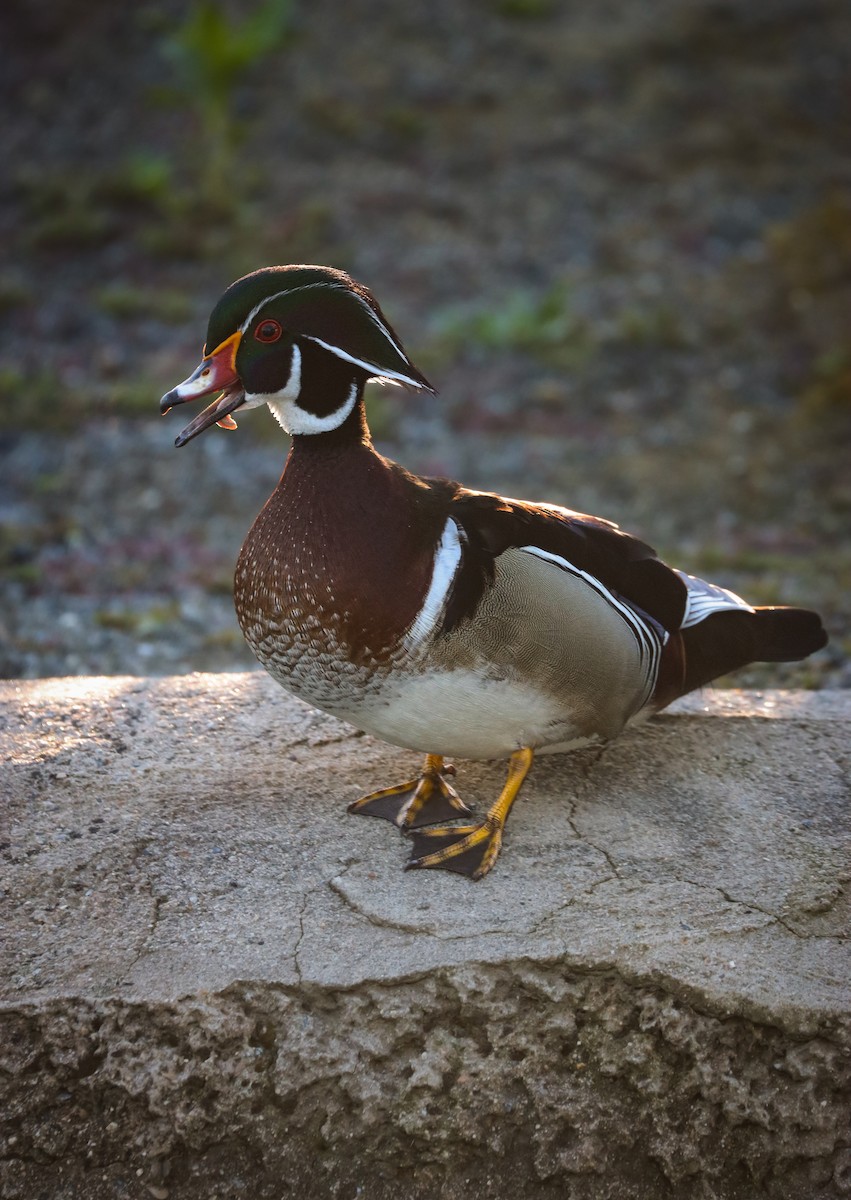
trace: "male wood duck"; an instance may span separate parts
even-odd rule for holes
[[[561,751],[610,741],[636,716],[656,712],[676,698],[752,661],[798,661],[826,644],[818,614],[793,607],[753,607],[731,592],[665,565],[649,546],[608,521],[551,504],[533,503],[472,490],[449,480],[417,477],[373,449],[362,396],[370,378],[432,394],[433,387],[412,363],[370,291],[340,270],[316,266],[279,266],[257,270],[230,285],[211,313],[202,361],[188,379],[162,398],[161,409],[220,393],[176,438],[179,448],[214,424],[235,429],[234,413],[266,403],[292,440],[283,475],[242,546],[235,574],[235,607],[245,638],[264,668],[295,695],[379,738],[427,754],[420,778],[363,797],[349,811],[388,818],[414,838],[409,868],[443,868],[481,880],[496,862],[507,817],[537,751]],[[476,823],[451,784],[447,756],[478,759],[508,757],[507,783],[483,820]]]

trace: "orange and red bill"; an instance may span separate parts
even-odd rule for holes
[[[245,391],[235,367],[235,359],[242,332],[237,331],[217,347],[210,355],[206,355],[192,374],[184,381],[161,398],[160,410],[163,415],[177,405],[198,399],[218,391],[222,393],[181,431],[175,441],[176,447],[181,447],[204,430],[214,424],[230,429],[236,428],[236,422],[230,414],[245,402]]]

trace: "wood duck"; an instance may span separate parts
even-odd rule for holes
[[[499,855],[505,821],[536,753],[607,743],[640,714],[653,714],[676,698],[752,661],[793,661],[807,656],[827,643],[818,614],[797,608],[753,607],[730,591],[669,567],[646,544],[607,521],[553,504],[532,503],[466,488],[447,479],[418,477],[374,450],[366,423],[363,394],[368,379],[432,393],[369,290],[338,269],[315,266],[279,266],[258,270],[232,283],[212,311],[202,360],[191,376],[161,399],[161,409],[220,393],[176,438],[179,448],[214,424],[235,429],[234,413],[266,403],[293,441],[282,477],[248,534],[235,569],[235,607],[244,636],[264,668],[295,695],[381,739],[426,754],[420,778],[370,794],[350,805],[349,811],[389,819],[414,838],[409,868],[443,868],[481,880]],[[476,821],[453,787],[448,756],[478,759],[508,757],[508,781],[482,821]]]

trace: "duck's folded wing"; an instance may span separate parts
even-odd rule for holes
[[[686,612],[688,591],[684,577],[661,561],[649,545],[624,532],[610,522],[553,505],[532,503],[459,488],[452,499],[449,515],[459,527],[463,544],[463,557],[444,616],[444,630],[448,630],[473,613],[493,576],[495,558],[511,548],[535,550],[562,562],[575,573],[585,574],[618,600],[626,602],[667,634],[679,631]]]

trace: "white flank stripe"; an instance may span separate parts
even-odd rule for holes
[[[451,587],[461,560],[461,544],[456,523],[450,518],[446,523],[435,556],[432,577],[423,605],[404,638],[405,647],[412,650],[432,634],[444,611]]]
[[[521,550],[543,560],[548,561],[571,574],[582,579],[609,603],[623,618],[635,636],[639,651],[640,660],[645,672],[645,691],[643,703],[649,699],[656,681],[661,653],[661,647],[668,641],[667,630],[661,640],[655,629],[645,624],[633,609],[619,600],[594,576],[578,568],[562,557],[535,546],[524,546]]]

